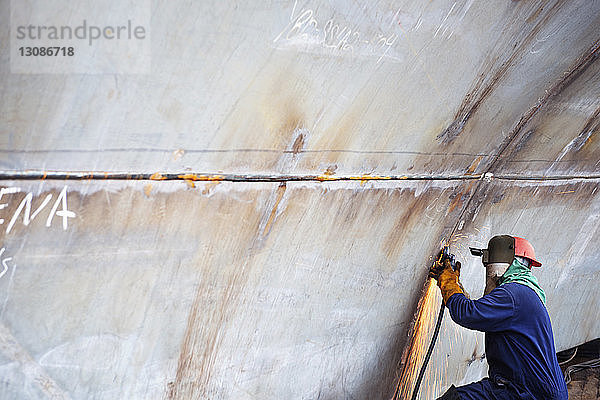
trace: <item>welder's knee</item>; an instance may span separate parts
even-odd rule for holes
[[[450,385],[452,386],[440,397],[436,400],[460,400],[461,398],[454,385]]]

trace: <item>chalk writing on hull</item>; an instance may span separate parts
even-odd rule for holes
[[[0,268],[0,279],[5,275],[9,268],[8,263],[12,261],[14,259],[11,257],[6,256],[5,251],[6,253],[6,249],[7,248],[3,247],[0,250],[0,263],[1,261]],[[16,267],[16,265],[13,266]]]
[[[392,32],[383,33],[377,29],[374,33],[367,34],[357,28],[331,18],[326,21],[318,17],[315,10],[307,8],[297,12],[294,6],[290,20],[283,30],[273,39],[276,45],[285,47],[292,46],[308,51],[341,53],[348,52],[353,55],[376,56],[379,63],[383,58],[400,61],[398,57],[392,50],[398,39],[398,34]]]
[[[52,194],[47,194],[41,204],[32,212],[32,207],[33,193],[29,192],[21,201],[19,205],[6,225],[6,234],[10,233],[17,221],[20,215],[23,214],[22,219],[23,225],[28,226],[30,222],[34,220],[38,215],[52,200]],[[61,217],[63,229],[66,230],[68,226],[68,218],[75,218],[76,214],[72,211],[68,210],[67,193],[67,185],[61,191],[55,201],[46,220],[46,227],[50,227],[55,216]],[[7,221],[4,217],[2,210],[6,208],[9,203],[2,201],[10,195],[23,191],[18,187],[6,187],[0,189],[0,225],[4,225]]]

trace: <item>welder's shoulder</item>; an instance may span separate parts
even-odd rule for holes
[[[515,308],[524,312],[530,312],[544,307],[535,291],[529,287],[520,283],[514,282],[504,284],[497,288],[503,290],[510,295],[513,300]]]
[[[498,310],[502,309],[506,310],[510,309],[514,311],[515,307],[515,301],[514,297],[511,292],[502,285],[494,289],[489,293],[478,300],[480,302],[494,308]]]

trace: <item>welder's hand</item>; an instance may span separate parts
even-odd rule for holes
[[[452,269],[450,261],[446,259],[443,263],[444,267],[443,271],[441,273],[437,279],[438,286],[440,287],[441,293],[445,304],[451,296],[456,293],[465,293],[459,280],[460,274],[460,270],[461,264],[457,261],[454,269]]]
[[[434,279],[439,280],[439,277],[446,268],[452,269],[451,260],[447,258],[442,261],[436,260],[432,266],[429,271],[429,277]],[[457,261],[455,264],[455,268],[460,276],[460,270],[461,264]]]
[[[439,261],[440,260],[436,260],[431,267],[429,271],[429,277],[438,280],[440,276],[444,269],[444,263]]]

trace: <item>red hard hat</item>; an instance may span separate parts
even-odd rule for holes
[[[520,256],[526,258],[530,260],[532,266],[541,267],[541,263],[535,259],[535,254],[533,246],[526,240],[522,238],[518,237],[514,237],[515,243],[515,256]]]

